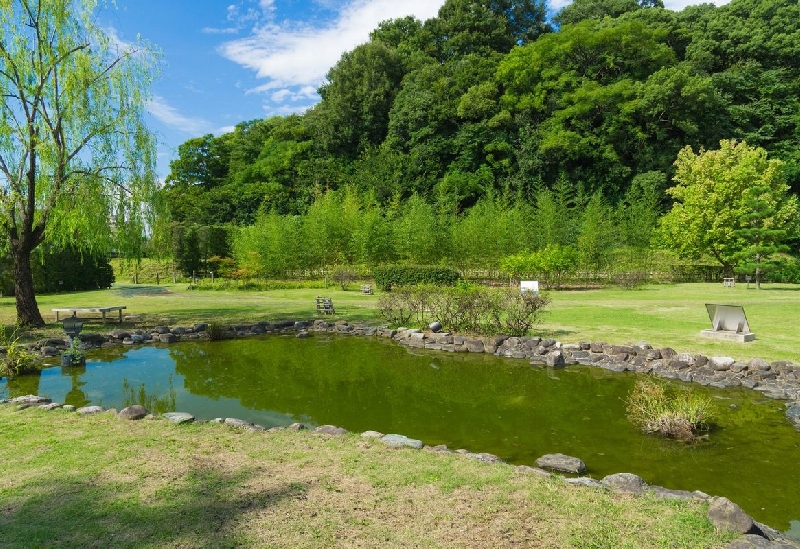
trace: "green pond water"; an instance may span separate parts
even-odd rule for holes
[[[797,474],[800,455],[800,435],[784,417],[784,404],[745,390],[719,391],[691,385],[691,389],[714,397],[716,418],[709,442],[692,445],[642,434],[625,416],[625,399],[636,377],[577,365],[557,371],[529,366],[526,361],[479,355],[410,350],[384,339],[324,336],[303,339],[277,336],[221,342],[186,342],[165,347],[117,348],[89,352],[87,366],[79,368],[48,367],[39,375],[0,379],[0,399],[35,393],[78,407],[91,404],[117,408],[143,402],[152,412],[186,411],[202,419],[231,416],[268,427],[288,425],[298,421],[311,425],[334,424],[355,432],[370,430],[402,434],[429,444],[496,454],[510,463],[531,465],[542,454],[559,452],[582,458],[594,479],[618,472],[634,472],[650,483],[675,489],[696,490],[728,497],[760,521],[800,538],[800,479]]]

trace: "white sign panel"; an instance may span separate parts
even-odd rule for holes
[[[520,293],[533,292],[531,293],[538,294],[539,292],[539,285],[538,281],[520,281]]]

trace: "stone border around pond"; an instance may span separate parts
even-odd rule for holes
[[[742,387],[754,390],[769,398],[786,401],[786,417],[800,432],[800,366],[788,361],[768,361],[756,358],[745,362],[729,357],[713,357],[676,351],[669,347],[657,349],[642,341],[634,345],[613,345],[603,342],[581,342],[577,344],[563,344],[555,340],[538,337],[474,337],[444,332],[423,331],[418,329],[377,327],[363,324],[352,324],[346,321],[329,322],[322,320],[298,321],[289,320],[278,322],[264,322],[226,326],[223,336],[227,338],[269,334],[293,334],[297,337],[309,337],[312,332],[390,338],[407,347],[458,353],[481,353],[526,360],[533,366],[561,368],[577,364],[596,367],[615,372],[634,372],[724,389]],[[208,339],[206,323],[197,323],[189,327],[160,325],[149,329],[114,329],[106,334],[88,333],[80,335],[82,349],[121,345],[139,345],[153,343],[172,343],[188,340]],[[48,338],[26,345],[44,357],[55,357],[70,347],[68,338]]]
[[[567,484],[588,489],[610,490],[635,496],[651,495],[658,498],[677,500],[701,500],[709,503],[708,518],[715,528],[728,530],[742,535],[728,545],[728,549],[769,548],[778,549],[800,549],[800,542],[789,539],[780,532],[764,524],[755,521],[737,505],[724,497],[713,497],[700,491],[671,490],[660,486],[649,485],[639,476],[629,473],[620,473],[608,475],[599,481],[587,476],[563,477],[560,473],[581,475],[587,470],[582,460],[561,454],[548,454],[536,460],[537,467],[522,465],[514,466],[517,473],[562,479]],[[60,410],[86,415],[102,413],[114,413],[120,420],[163,419],[176,425],[194,422],[196,417],[188,413],[172,412],[161,415],[151,414],[141,405],[133,405],[119,411],[98,406],[88,406],[77,409],[73,406],[54,403],[48,398],[31,395],[0,400],[0,404],[13,404],[18,411],[30,408],[39,408],[47,411]],[[428,446],[421,441],[397,434],[385,434],[375,431],[367,431],[359,435],[365,439],[378,439],[389,447],[453,453],[488,464],[504,463],[499,457],[488,453],[476,453],[463,449],[452,451],[444,445]],[[274,427],[269,429],[237,418],[215,418],[207,423],[225,425],[229,427],[267,433],[285,429],[307,430],[303,423],[295,423],[287,427]],[[339,436],[349,434],[348,430],[332,425],[322,425],[309,432],[326,436]]]

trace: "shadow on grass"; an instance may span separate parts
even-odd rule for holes
[[[81,480],[67,478],[26,484],[13,492],[6,490],[2,502],[0,518],[1,545],[7,549],[42,547],[54,548],[89,547],[186,547],[211,549],[252,545],[253,541],[249,539],[245,515],[267,509],[288,498],[301,499],[308,487],[301,483],[292,483],[271,489],[248,491],[242,486],[255,475],[251,473],[229,474],[200,468],[160,486],[152,495],[143,495],[140,484],[147,484],[146,479],[126,483]]]
[[[557,339],[576,333],[575,331],[569,330],[558,329],[554,330],[548,330],[544,329],[540,330],[534,328],[533,331],[535,334],[541,337]]]
[[[752,282],[750,287],[746,289],[751,289],[756,291],[779,292],[796,292],[800,291],[800,285],[795,286],[791,287],[767,287],[763,286],[759,289],[755,288],[754,284]]]
[[[140,285],[136,285],[132,286],[114,286],[112,292],[122,297],[129,298],[143,296],[152,296],[165,295],[173,293],[168,289],[162,286]]]

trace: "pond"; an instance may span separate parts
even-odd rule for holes
[[[492,453],[511,463],[532,465],[542,454],[559,452],[584,459],[590,475],[598,479],[610,473],[633,472],[652,484],[725,496],[742,506],[753,518],[800,538],[800,481],[795,474],[800,453],[800,434],[785,420],[783,404],[747,390],[710,390],[693,384],[692,389],[714,397],[716,418],[709,442],[691,445],[642,434],[625,417],[625,401],[636,376],[577,366],[556,370],[531,367],[524,361],[477,354],[456,354],[408,349],[386,340],[322,335],[307,339],[276,336],[245,340],[182,343],[169,346],[123,347],[91,351],[85,368],[48,367],[39,375],[0,380],[0,399],[35,393],[77,407],[93,404],[120,409],[134,403],[144,403],[152,412],[187,411],[202,419],[233,417],[270,427],[302,422],[308,425],[334,424],[355,432],[370,430],[402,434],[430,444]]]

